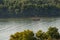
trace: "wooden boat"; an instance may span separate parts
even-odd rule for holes
[[[38,17],[32,17],[32,20],[35,21],[39,21],[41,19]]]

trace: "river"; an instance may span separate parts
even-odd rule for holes
[[[50,26],[55,27],[57,27],[59,30],[60,33],[60,17],[56,18],[58,17],[54,18],[40,18],[40,20],[38,21],[34,21],[30,18],[18,19],[20,18],[14,18],[4,19],[0,19],[0,40],[9,40],[10,35],[16,32],[18,32],[29,29],[30,30],[34,31],[35,33],[39,30],[47,31],[47,30]]]

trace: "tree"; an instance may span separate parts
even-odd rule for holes
[[[32,31],[28,30],[24,30],[23,32],[17,32],[14,34],[10,36],[10,40],[36,40],[35,36],[34,38],[34,33]]]
[[[60,0],[0,0],[0,17],[1,17],[6,17],[7,14],[7,17],[34,17],[35,15],[39,17],[41,16],[50,17],[60,16]],[[32,11],[31,12],[31,10],[32,10]],[[1,16],[1,15],[2,15],[3,16]]]
[[[53,39],[49,36],[47,40],[51,40]]]
[[[48,39],[47,38],[47,37],[46,33],[41,31],[40,29],[36,34],[36,37],[42,40]]]
[[[59,38],[59,33],[57,28],[55,27],[49,27],[47,32],[46,33],[53,38],[57,38],[55,39]]]

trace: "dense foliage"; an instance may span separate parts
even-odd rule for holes
[[[57,28],[55,27],[49,27],[47,32],[42,32],[44,31],[40,30],[36,33],[32,33],[34,32],[29,30],[25,30],[22,32],[17,32],[14,34],[10,36],[10,40],[60,40],[60,35]]]
[[[39,16],[37,17],[44,16],[50,17],[53,16],[60,16],[60,0],[0,0],[0,15],[1,19],[3,17],[30,17]]]
[[[34,38],[34,33],[33,32],[29,30],[26,30],[22,32],[18,32],[13,35],[12,34],[10,40],[36,40],[35,36]]]

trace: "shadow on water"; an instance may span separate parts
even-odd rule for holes
[[[6,19],[0,19],[0,22],[8,22],[8,20]]]
[[[41,18],[41,20],[39,21],[46,22],[52,22],[58,20],[55,18]]]

